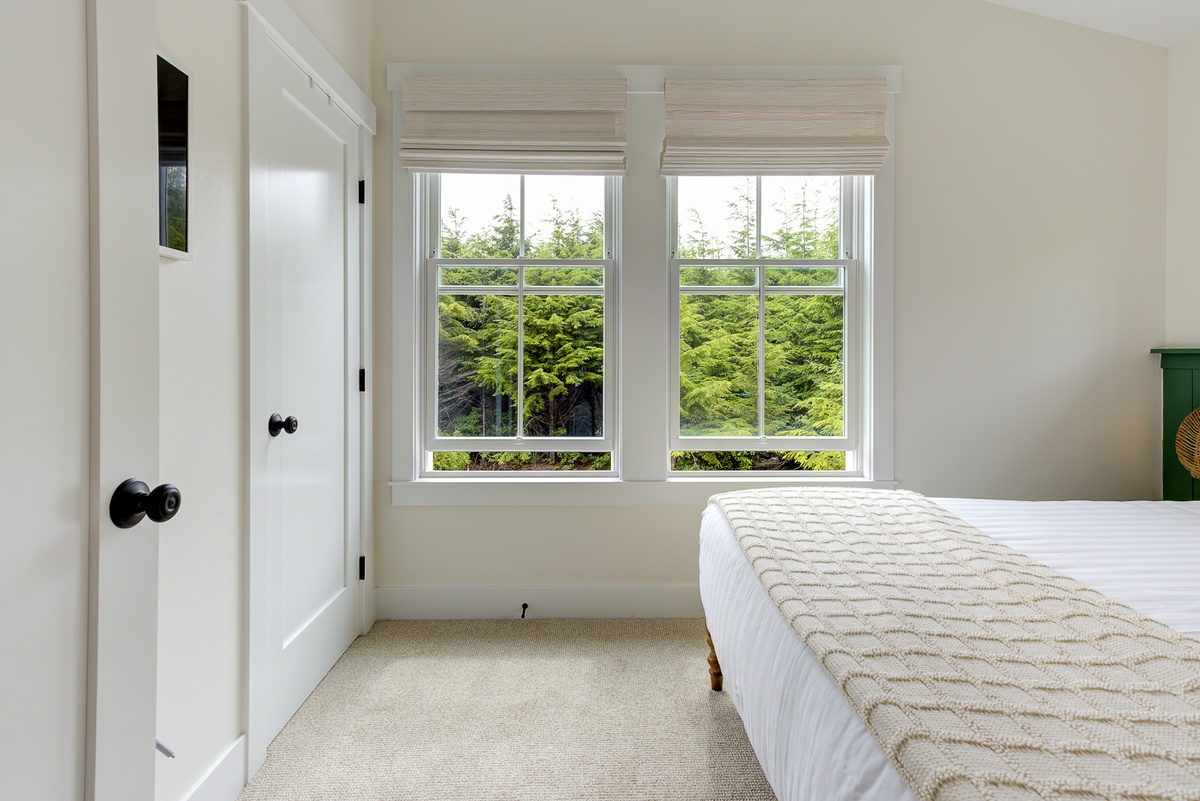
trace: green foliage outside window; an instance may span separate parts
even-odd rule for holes
[[[517,421],[518,296],[514,295],[442,293],[438,297],[439,337],[438,433],[444,437],[556,437],[597,437],[603,435],[604,303],[603,295],[567,294],[538,294],[537,287],[600,287],[604,281],[603,267],[526,267],[523,322],[524,391],[523,420]],[[445,258],[515,259],[520,255],[520,224],[511,196],[506,198],[489,231],[466,234],[464,221],[455,209],[449,209],[442,225],[441,255]],[[541,237],[526,240],[525,256],[534,259],[602,259],[604,255],[604,220],[598,213],[584,220],[577,211],[554,204],[548,231]],[[434,470],[506,470],[611,469],[608,453],[434,453]],[[512,267],[443,266],[439,278],[441,286],[516,286],[518,270]]]
[[[166,239],[165,246],[180,251],[187,251],[186,166],[170,166],[162,168],[165,174],[166,206]]]

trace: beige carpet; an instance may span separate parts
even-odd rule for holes
[[[702,620],[588,620],[383,621],[353,644],[271,745],[266,765],[239,797],[239,801],[502,799],[724,799],[752,801],[775,799],[751,751],[738,717],[725,693],[714,693],[708,688],[705,635]]]

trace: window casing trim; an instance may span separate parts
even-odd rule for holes
[[[901,67],[884,65],[770,66],[656,65],[559,65],[559,73],[621,75],[628,78],[630,167],[622,186],[634,195],[622,199],[633,220],[617,245],[622,266],[620,324],[624,347],[616,378],[624,379],[618,397],[625,414],[613,460],[620,478],[579,474],[559,475],[547,480],[523,476],[421,477],[419,467],[422,454],[419,381],[422,375],[421,331],[426,323],[419,266],[426,253],[418,248],[418,178],[400,165],[397,152],[405,125],[398,95],[405,74],[544,74],[544,65],[512,65],[388,63],[387,90],[393,93],[391,170],[380,164],[381,180],[391,179],[391,249],[382,255],[391,260],[390,357],[384,350],[380,388],[391,385],[390,397],[385,391],[379,430],[391,432],[392,502],[396,506],[588,504],[702,504],[711,493],[780,483],[895,488],[894,358],[895,162],[902,140],[895,133],[895,108],[902,85]],[[667,77],[747,76],[745,77],[875,75],[888,78],[888,109],[885,130],[892,147],[863,204],[860,229],[871,233],[869,247],[861,252],[860,311],[866,360],[859,368],[863,395],[871,397],[871,407],[862,411],[859,476],[759,474],[725,478],[708,474],[668,474],[669,416],[666,368],[670,346],[666,325],[668,286],[667,206],[657,168],[662,141],[663,83]]]

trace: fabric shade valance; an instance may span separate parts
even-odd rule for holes
[[[857,78],[765,79],[668,79],[665,84],[665,134],[660,171],[665,175],[870,175],[879,171],[890,147],[884,131],[887,109],[886,78]]]
[[[626,169],[626,82],[624,78],[582,77],[409,76],[403,80],[402,99],[404,126],[399,154],[402,166],[414,172],[556,173],[567,174],[624,174]]]

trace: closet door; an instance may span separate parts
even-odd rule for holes
[[[252,18],[251,35],[251,384],[251,709],[251,770],[255,770],[261,753],[359,632],[360,609],[357,464],[359,430],[357,305],[359,300],[358,126],[267,36],[255,32]]]

